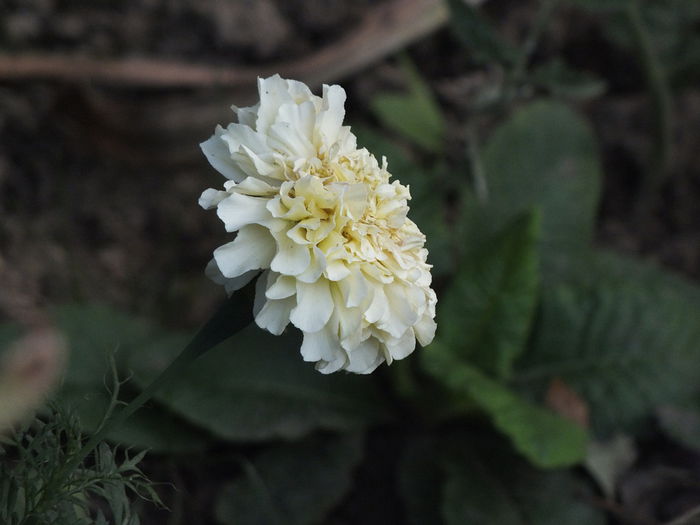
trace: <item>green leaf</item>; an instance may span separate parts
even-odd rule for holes
[[[225,486],[219,496],[216,508],[217,521],[223,525],[265,525],[274,524],[297,525],[310,525],[321,523],[331,509],[339,503],[352,484],[352,472],[362,458],[362,441],[359,435],[313,438],[300,443],[276,446],[262,453],[251,462],[244,464],[245,473],[237,480]]]
[[[598,77],[586,72],[571,68],[558,57],[551,61],[534,68],[530,74],[530,81],[537,86],[545,89],[555,96],[575,100],[583,100],[593,98],[602,95],[606,88],[605,82]]]
[[[428,152],[439,153],[444,150],[445,130],[445,123],[440,108],[431,92],[429,87],[421,77],[413,64],[404,57],[401,61],[402,70],[408,81],[408,94],[379,93],[371,100],[371,108],[381,122],[387,127],[408,139]]]
[[[507,378],[511,374],[513,360],[523,351],[535,309],[538,287],[538,259],[536,243],[539,230],[539,214],[531,213],[513,222],[499,237],[481,249],[468,254],[460,265],[458,274],[438,304],[439,339],[464,361],[471,362],[495,377]]]
[[[116,358],[121,377],[127,377],[125,362],[128,353],[140,354],[155,341],[168,337],[144,322],[123,314],[103,305],[68,305],[56,309],[55,318],[58,326],[66,337],[70,351],[67,372],[56,399],[61,405],[74,407],[84,428],[89,431],[94,431],[101,421],[109,405],[109,390],[111,386],[110,355]],[[164,453],[175,453],[202,449],[209,441],[203,433],[191,427],[162,407],[144,407],[123,425],[109,434],[110,440],[138,448]],[[184,346],[183,340],[171,340],[174,345]]]
[[[531,467],[493,442],[476,443],[468,436],[446,450],[445,464],[447,472],[442,509],[447,525],[562,525],[603,525],[607,521],[602,513],[585,503],[585,498],[590,495],[590,489],[569,471],[542,471]]]
[[[467,4],[464,0],[448,0],[451,14],[451,30],[457,38],[467,49],[476,61],[483,64],[499,63],[505,66],[513,64],[516,60],[517,52],[512,46],[500,37],[487,19],[483,17],[477,8]]]
[[[590,244],[593,234],[601,182],[601,174],[596,142],[592,132],[586,122],[564,105],[552,102],[536,102],[518,111],[513,117],[494,132],[485,146],[482,159],[490,201],[480,224],[484,233],[497,230],[518,213],[536,208],[542,210],[542,231],[541,240],[543,263],[545,269],[557,263],[563,253],[586,249]]]
[[[246,441],[279,438],[297,438],[317,429],[348,429],[385,419],[388,413],[385,398],[378,390],[375,376],[340,375],[326,376],[314,370],[312,365],[303,361],[299,353],[300,339],[296,330],[277,337],[263,331],[256,326],[250,326],[203,356],[191,365],[187,375],[156,393],[156,398],[177,414],[225,439]],[[142,385],[148,384],[179,352],[181,345],[158,344],[144,349],[142,353],[133,355],[129,365],[134,371],[136,381]]]
[[[552,378],[561,378],[586,400],[590,408],[593,427],[597,433],[605,435],[616,430],[632,429],[658,404],[685,398],[697,389],[700,379],[700,362],[697,357],[700,346],[700,305],[697,301],[697,292],[689,282],[683,291],[671,277],[648,278],[655,274],[630,264],[627,268],[628,275],[621,275],[626,267],[620,266],[613,270],[608,259],[598,267],[589,263],[582,283],[571,282],[545,289],[533,346],[516,365],[516,383],[529,389],[543,390]]]
[[[405,514],[409,525],[439,525],[443,523],[440,511],[444,473],[438,460],[439,456],[442,451],[441,443],[437,438],[424,436],[409,441],[404,449],[400,458],[398,474],[398,484],[399,492],[406,510]]]
[[[617,11],[625,9],[630,2],[635,0],[565,0],[569,3],[586,9],[597,11]]]
[[[585,430],[543,408],[527,402],[506,387],[456,358],[451,352],[435,341],[430,347],[426,348],[421,356],[421,362],[427,371],[439,382],[448,388],[469,398],[490,417],[495,427],[509,437],[515,448],[533,464],[543,468],[552,468],[576,464],[582,460],[586,453],[587,435]]]

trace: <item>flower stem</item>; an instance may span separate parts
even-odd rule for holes
[[[53,481],[59,482],[80,465],[84,460],[111,431],[124,423],[128,418],[153,397],[155,393],[181,375],[193,361],[223,341],[249,325],[252,320],[251,308],[241,308],[241,297],[240,293],[228,299],[197,333],[192,340],[172,362],[135,398],[121,410],[108,419],[71,459],[66,464]]]
[[[637,205],[637,216],[643,213],[662,184],[668,173],[670,164],[672,143],[672,102],[671,93],[667,78],[662,65],[653,47],[649,33],[643,19],[638,0],[630,0],[626,7],[625,12],[636,46],[639,50],[643,69],[652,99],[654,134],[654,142],[652,155],[649,166],[644,176]]]

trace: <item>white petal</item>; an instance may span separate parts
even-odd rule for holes
[[[290,320],[289,318],[290,312],[296,303],[295,298],[291,297],[280,300],[267,300],[264,305],[255,317],[256,324],[261,328],[266,330],[275,335],[280,335],[288,324]]]
[[[264,306],[267,300],[265,294],[265,290],[269,285],[271,278],[271,273],[268,269],[259,276],[255,286],[255,292],[253,310],[253,316],[257,317],[258,314]]]
[[[343,88],[337,84],[332,86],[324,85],[323,90],[324,110],[320,116],[319,129],[320,136],[323,144],[329,145],[335,143],[339,134],[345,114],[344,105],[346,98],[346,94]]]
[[[304,360],[308,362],[317,362],[316,369],[322,373],[327,374],[332,373],[342,368],[347,362],[347,355],[341,348],[337,339],[333,335],[330,329],[329,328],[313,333],[304,333],[303,341],[300,352]]]
[[[304,272],[308,267],[311,261],[310,248],[305,245],[299,245],[289,238],[284,234],[276,236],[277,242],[277,253],[272,260],[270,266],[273,271],[287,275],[298,275]]]
[[[230,295],[235,291],[243,287],[251,281],[255,276],[259,274],[259,270],[252,270],[234,278],[227,278],[223,276],[216,263],[215,259],[211,259],[205,269],[205,275],[213,281],[218,284],[224,285],[227,294]]]
[[[385,343],[388,351],[392,358],[398,360],[405,358],[413,352],[415,348],[416,341],[413,330],[409,328],[400,338],[389,338]]]
[[[296,278],[284,275],[274,274],[279,276],[274,281],[267,289],[265,293],[267,298],[275,300],[284,299],[296,294]]]
[[[383,330],[388,331],[393,337],[398,338],[402,336],[407,329],[418,321],[418,315],[415,311],[413,306],[407,299],[407,292],[406,288],[395,283],[384,287],[384,291],[387,297],[389,304],[389,314],[376,325]]]
[[[375,323],[381,320],[387,315],[389,306],[387,298],[381,285],[376,285],[374,288],[374,293],[372,302],[365,312],[364,315],[365,320],[369,323]]]
[[[350,275],[344,279],[338,282],[341,291],[345,300],[346,307],[352,307],[360,306],[366,298],[368,293],[368,285],[367,280],[360,270],[356,268],[350,268]]]
[[[435,336],[436,328],[436,323],[434,319],[428,315],[424,315],[413,327],[413,329],[420,345],[424,347],[430,344]]]
[[[258,89],[260,97],[260,104],[256,124],[256,131],[266,133],[269,127],[274,121],[281,105],[293,101],[289,93],[288,83],[277,74],[265,79],[258,78]]]
[[[301,282],[297,282],[297,305],[291,312],[290,319],[295,326],[305,332],[316,332],[322,329],[326,324],[332,315],[334,306],[328,283],[324,278],[316,282],[308,284]]]
[[[380,354],[378,341],[375,338],[371,337],[360,345],[348,354],[349,359],[349,363],[345,368],[347,371],[360,374],[368,374],[374,371],[384,360],[383,356]]]
[[[222,274],[229,278],[237,277],[248,271],[267,268],[274,254],[275,246],[274,240],[268,230],[258,225],[247,225],[240,229],[234,241],[217,248],[214,252],[214,258]]]
[[[198,203],[202,208],[207,209],[211,209],[215,207],[224,199],[229,196],[228,192],[224,191],[214,190],[216,189],[209,188],[202,193],[199,199]]]
[[[237,193],[233,193],[227,198],[221,201],[218,206],[217,211],[218,215],[225,225],[226,231],[233,232],[248,224],[264,224],[272,217],[266,206],[268,199],[260,197],[251,197]]]
[[[316,282],[322,275],[326,267],[326,261],[325,256],[321,250],[318,247],[314,246],[311,253],[311,261],[306,271],[296,277],[298,280],[303,282],[310,283]]]
[[[244,179],[246,175],[232,159],[229,149],[225,142],[221,139],[220,135],[225,131],[219,125],[214,135],[206,141],[199,145],[211,165],[225,177],[238,182]]]
[[[259,107],[259,103],[253,106],[240,108],[234,105],[231,106],[231,108],[236,114],[238,118],[238,123],[249,126],[255,130],[255,124]]]
[[[325,275],[329,280],[334,281],[339,281],[345,278],[350,275],[350,271],[347,266],[345,262],[341,260],[335,260],[328,263],[325,271]]]

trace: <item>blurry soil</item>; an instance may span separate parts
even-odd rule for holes
[[[203,188],[220,186],[220,176],[210,168],[196,145],[210,136],[215,125],[233,120],[227,106],[242,101],[225,88],[149,89],[44,81],[0,81],[0,319],[10,317],[26,302],[53,304],[76,300],[99,300],[179,326],[194,326],[201,322],[221,299],[221,289],[205,280],[202,271],[214,248],[227,239],[216,215],[200,210],[195,203]],[[0,5],[0,50],[17,54],[58,52],[97,58],[143,57],[203,64],[256,66],[302,57],[354,31],[366,10],[382,3],[368,0],[106,0],[4,0]],[[634,214],[634,204],[650,150],[649,100],[644,91],[644,79],[630,55],[612,48],[601,36],[599,18],[563,9],[550,27],[534,60],[560,54],[574,66],[594,72],[608,81],[607,94],[579,105],[591,120],[600,140],[606,174],[598,228],[600,244],[655,260],[688,276],[700,278],[700,89],[689,84],[675,93],[673,169],[650,209],[641,217]],[[454,127],[455,156],[462,152],[460,119],[464,116],[464,99],[492,73],[474,67],[445,28],[409,46],[409,54],[433,86]],[[367,103],[379,89],[397,84],[398,70],[391,56],[342,80],[349,93],[349,117],[352,122],[372,122]],[[492,0],[486,6],[509,37],[522,39],[523,26],[532,20],[534,2]]]

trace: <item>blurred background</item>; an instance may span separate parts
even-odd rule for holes
[[[454,20],[447,3],[435,0],[1,0],[0,5],[0,322],[27,322],[60,305],[96,303],[167,328],[190,331],[203,323],[222,300],[222,291],[202,275],[213,249],[229,240],[215,214],[202,211],[196,204],[202,189],[219,186],[222,178],[209,166],[197,145],[234,118],[229,105],[245,106],[257,101],[256,77],[277,74],[307,82],[317,93],[322,83],[339,83],[348,91],[347,118],[364,146],[389,157],[389,172],[412,186],[414,219],[428,235],[439,298],[463,250],[453,241],[465,227],[458,215],[468,201],[458,189],[469,185],[479,197],[478,151],[494,130],[514,111],[536,99],[565,102],[590,125],[604,174],[594,227],[594,245],[655,262],[695,282],[700,276],[700,7],[695,0],[650,0],[642,2],[495,0],[464,2],[480,17]],[[122,439],[157,449],[145,464],[154,479],[172,481],[182,492],[165,500],[176,516],[150,509],[143,523],[229,523],[219,504],[218,521],[212,516],[215,496],[228,478],[228,467],[262,447],[252,431],[223,445],[221,436],[232,437],[214,424],[214,449],[226,459],[212,464],[170,450],[147,432]],[[654,467],[628,487],[626,504],[597,501],[611,520],[627,523],[661,523],[700,503],[700,454],[654,434],[639,454]],[[376,429],[365,446],[369,459],[352,461],[354,473],[324,514],[308,522],[340,524],[409,523],[394,481],[400,424]],[[122,327],[109,312],[81,320],[95,325],[87,347],[109,332],[116,343]],[[693,482],[679,490],[678,479],[656,470],[682,464]],[[424,204],[415,196],[437,180],[445,192]],[[193,425],[192,438],[200,452],[209,438]],[[645,517],[630,517],[625,508],[649,504]],[[502,49],[525,51],[511,62]],[[397,417],[410,424],[415,415],[408,409]],[[610,6],[635,3],[634,14]],[[418,123],[394,115],[421,113]],[[264,438],[301,434],[282,430]],[[76,381],[74,396],[85,397]],[[381,375],[380,385],[394,380]],[[320,428],[344,427],[330,422]],[[100,328],[103,317],[111,329]]]

